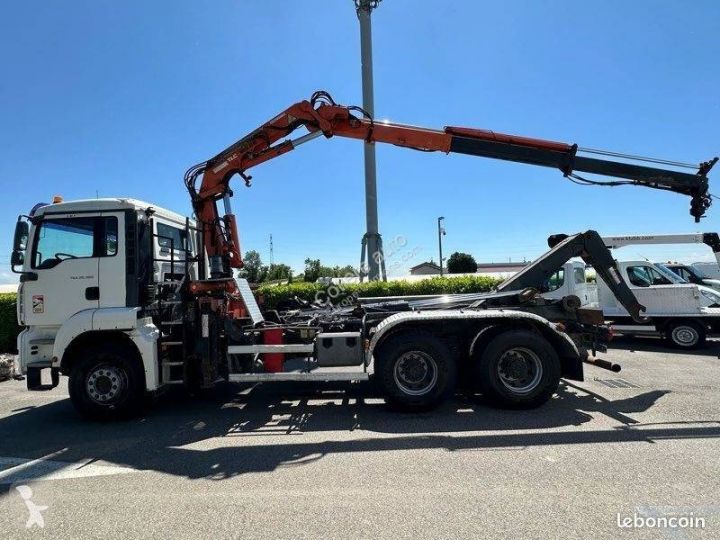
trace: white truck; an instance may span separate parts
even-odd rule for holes
[[[618,303],[603,281],[598,280],[597,284],[586,282],[585,263],[572,261],[565,264],[544,287],[543,296],[550,299],[555,299],[570,295],[578,295],[583,305],[598,307],[604,312],[606,321],[614,330],[624,334],[639,335],[660,335],[666,337],[675,347],[690,349],[700,347],[709,335],[720,332],[720,293],[709,287],[688,282],[661,265],[641,260],[618,262],[619,275],[646,309],[642,314],[646,319],[643,323],[633,319],[625,308]],[[720,243],[714,233],[691,235],[633,235],[617,237],[603,237],[603,241],[608,248],[617,248],[628,245],[697,242],[709,244],[716,255],[720,249]]]

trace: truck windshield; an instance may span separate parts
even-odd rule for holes
[[[73,217],[71,218],[49,219],[42,222],[36,234],[33,251],[32,266],[37,269],[47,269],[55,266],[64,260],[71,259],[114,256],[117,252],[117,232],[118,228],[117,217]]]
[[[565,269],[561,268],[548,279],[545,283],[543,288],[543,292],[552,292],[558,289],[563,286],[565,278],[564,275],[564,270]]]
[[[659,264],[655,266],[660,272],[664,276],[673,283],[687,283],[689,282],[681,277],[681,276],[671,269],[663,265]]]

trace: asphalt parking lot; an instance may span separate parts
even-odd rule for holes
[[[50,393],[26,392],[23,381],[0,382],[0,525],[3,537],[92,538],[399,538],[556,537],[719,538],[720,528],[720,340],[691,355],[662,349],[654,339],[620,339],[604,358],[620,363],[624,370],[618,374],[588,366],[584,383],[563,384],[557,396],[542,408],[528,412],[491,409],[476,398],[459,397],[436,412],[410,415],[391,412],[363,386],[285,385],[235,387],[208,399],[166,395],[140,418],[127,422],[102,424],[79,420],[67,399],[66,381]],[[704,517],[704,528],[669,529],[618,527],[618,518],[669,515]],[[32,507],[45,524],[27,529]]]

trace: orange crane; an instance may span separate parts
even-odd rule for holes
[[[185,177],[210,262],[211,278],[228,278],[232,268],[242,268],[242,262],[236,220],[230,204],[230,180],[236,174],[240,175],[249,187],[251,178],[246,172],[251,168],[282,155],[321,135],[347,137],[374,143],[386,143],[422,151],[466,154],[559,169],[565,177],[579,184],[613,186],[630,184],[671,191],[692,197],[690,212],[697,223],[711,205],[707,174],[717,161],[717,157],[697,165],[620,154],[606,151],[579,148],[578,145],[500,133],[488,130],[449,126],[439,130],[385,122],[377,122],[358,106],[338,105],[327,92],[317,91],[307,100],[296,103],[212,158],[189,168]],[[609,182],[582,177],[577,173],[588,173],[617,178]],[[293,140],[282,140],[302,126],[309,132]],[[644,162],[673,167],[668,170],[638,163]],[[217,204],[222,199],[224,204],[224,215],[220,215]],[[677,168],[692,168],[694,172],[681,172]],[[200,174],[203,178],[198,189],[196,184]],[[604,157],[590,157],[586,154],[596,154]]]

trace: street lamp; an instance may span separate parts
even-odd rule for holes
[[[441,216],[437,218],[438,230],[438,238],[439,254],[440,276],[443,277],[443,265],[442,244],[442,236],[446,235],[446,231],[442,225],[442,222],[445,218]]]

